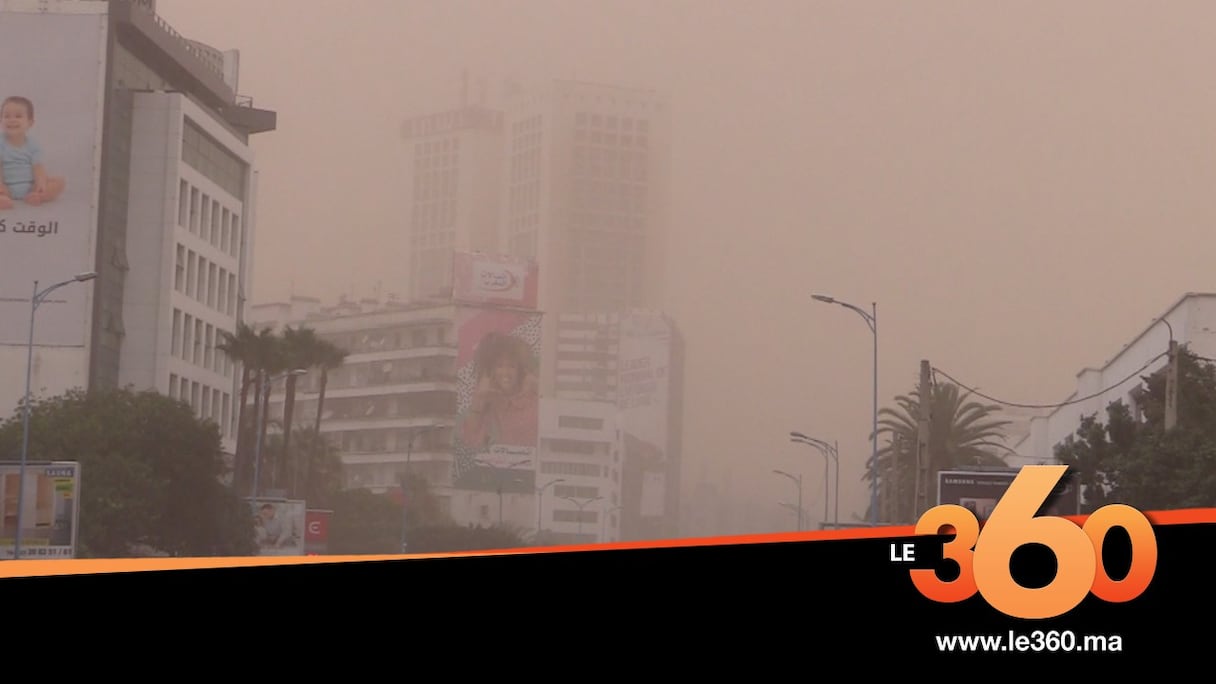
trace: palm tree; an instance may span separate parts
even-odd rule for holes
[[[285,367],[291,369],[307,369],[316,365],[321,354],[320,345],[321,341],[312,329],[302,326],[295,328],[289,326],[284,329],[281,339],[281,351]],[[289,375],[286,379],[283,420],[283,453],[285,457],[279,460],[280,474],[284,482],[289,482],[292,497],[296,496],[299,485],[299,475],[295,460],[290,457],[290,442],[294,427],[294,409],[298,376]]]
[[[325,340],[320,340],[318,353],[316,359],[316,365],[320,370],[319,391],[314,429],[315,433],[320,434],[328,375],[329,371],[334,370],[341,367],[349,353],[345,350],[332,343]]]
[[[259,330],[254,344],[253,361],[255,372],[255,385],[254,402],[255,406],[260,405],[261,416],[269,416],[269,396],[272,389],[263,380],[280,373],[287,369],[282,341],[269,326]],[[264,444],[268,421],[262,420],[260,425],[255,426],[255,438]],[[276,469],[272,467],[262,469],[272,474],[276,473]],[[272,483],[278,485],[277,478]]]
[[[236,446],[234,456],[235,463],[234,486],[239,486],[243,481],[242,473],[247,469],[248,428],[246,411],[249,399],[249,390],[258,373],[259,353],[261,343],[259,333],[250,325],[240,321],[234,334],[222,330],[223,341],[217,347],[234,364],[241,368],[241,381],[237,412]]]
[[[995,452],[1008,450],[1002,443],[1005,427],[1012,422],[995,416],[1001,410],[998,405],[983,404],[970,399],[971,392],[962,393],[958,386],[950,383],[935,383],[930,398],[929,479],[927,495],[929,502],[935,499],[936,475],[938,471],[971,466],[1005,466],[1005,460]],[[912,511],[911,518],[916,516],[914,496],[916,472],[915,459],[921,403],[919,387],[908,394],[895,397],[896,408],[885,408],[880,411],[879,434],[889,434],[888,442],[878,451],[875,469],[881,479],[888,481],[888,495],[897,497],[895,507],[891,509],[893,515],[907,517],[905,512]],[[862,478],[868,481],[871,477],[869,469]]]

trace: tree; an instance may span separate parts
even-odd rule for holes
[[[258,330],[244,323],[239,323],[235,334],[223,332],[224,340],[218,347],[234,363],[241,366],[242,380],[238,412],[238,425],[233,486],[244,492],[252,486],[253,454],[259,437],[264,438],[265,425],[256,423],[259,405],[264,413],[268,408],[268,396],[263,396],[261,378],[280,372],[283,368],[284,361],[279,339],[268,326]],[[254,390],[252,400],[253,406],[252,415],[247,411],[251,386]]]
[[[928,501],[935,500],[936,473],[940,471],[971,466],[1004,466],[1006,461],[994,451],[1007,449],[1000,443],[1009,420],[998,418],[999,406],[979,403],[970,399],[971,392],[962,392],[957,385],[950,383],[934,383],[930,399],[930,437],[928,448],[930,459]],[[915,515],[916,450],[918,439],[921,402],[920,389],[916,388],[911,393],[895,397],[896,406],[880,409],[878,436],[887,435],[888,442],[879,449],[875,468],[881,481],[887,482],[887,494],[893,501],[889,514],[897,518],[912,519]],[[862,479],[869,481],[872,474],[867,470]]]
[[[329,553],[337,555],[386,554],[400,553],[402,516],[400,505],[389,497],[377,494],[365,489],[355,488],[342,491],[334,495],[329,531]]]
[[[252,517],[247,503],[220,482],[225,470],[220,432],[214,423],[197,419],[188,405],[155,392],[124,389],[87,393],[77,391],[31,403],[29,459],[75,461],[81,464],[78,555],[82,557],[130,557],[153,552],[179,556],[247,555],[254,552]],[[16,459],[21,451],[22,423],[19,413],[0,426],[0,454]]]
[[[295,496],[304,499],[310,508],[330,509],[336,495],[343,490],[342,464],[339,452],[334,446],[322,437],[318,437],[311,427],[293,429],[295,447],[290,456],[290,470],[307,474]],[[285,444],[281,433],[268,437],[263,452],[275,459],[282,459]]]
[[[1166,381],[1164,369],[1141,378],[1142,384],[1133,391],[1138,410],[1133,414],[1132,407],[1120,400],[1109,403],[1105,409],[1106,421],[1099,421],[1096,413],[1083,416],[1077,431],[1056,448],[1055,455],[1060,462],[1076,470],[1082,489],[1082,513],[1089,513],[1108,503],[1121,503],[1145,510],[1216,506],[1216,367],[1183,348],[1178,359],[1179,377],[1176,427],[1166,432],[1164,426]]]

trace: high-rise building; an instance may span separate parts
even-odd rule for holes
[[[0,212],[10,234],[18,223],[36,228],[28,237],[11,233],[0,250],[0,385],[5,412],[16,405],[24,390],[32,284],[51,285],[83,272],[96,272],[96,280],[60,288],[37,309],[30,388],[39,396],[55,395],[71,389],[128,386],[157,391],[189,402],[199,417],[217,422],[227,450],[232,451],[240,374],[217,348],[225,332],[234,332],[250,292],[257,171],[249,137],[275,128],[276,114],[256,107],[238,91],[238,52],[218,50],[185,38],[158,16],[151,0],[6,0],[0,10],[0,42],[9,56],[0,67],[5,93],[27,96],[36,112],[30,134],[41,143],[48,172],[64,181],[54,201]]]
[[[480,103],[470,104],[466,101],[459,108],[406,120],[402,132],[408,143],[412,182],[407,226],[410,260],[409,298],[415,301],[449,296],[452,285],[453,253],[475,251],[493,253],[499,251],[498,228],[503,150],[503,114]]]
[[[558,79],[535,89],[512,86],[499,103],[489,105],[483,92],[472,105],[466,93],[457,108],[410,119],[404,126],[412,168],[407,232],[410,255],[410,299],[414,302],[450,300],[461,276],[453,270],[461,252],[518,258],[540,267],[535,309],[540,313],[539,389],[542,400],[593,402],[613,416],[620,438],[614,495],[619,498],[614,535],[624,539],[676,535],[682,424],[683,342],[673,321],[662,313],[669,218],[668,179],[670,124],[665,97],[649,90]],[[542,477],[547,443],[542,429],[539,451],[527,467]],[[605,530],[581,530],[582,539],[611,534]],[[558,514],[583,520],[586,512]],[[534,481],[520,473],[521,488]]]

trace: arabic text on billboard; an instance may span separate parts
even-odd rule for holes
[[[455,252],[454,257],[453,297],[456,301],[474,304],[489,304],[532,309],[536,308],[538,295],[537,284],[538,268],[535,262],[515,257],[466,252]]]
[[[539,401],[538,380],[541,314],[501,309],[466,307],[457,314],[457,421],[454,433],[453,481],[459,488],[493,490],[500,487],[505,491],[530,491],[534,485],[539,423]]]
[[[80,477],[79,463],[26,463],[24,488],[20,487],[21,471],[19,463],[0,463],[0,505],[3,511],[3,523],[0,527],[0,559],[13,559],[19,519],[21,528],[21,558],[75,558],[79,510],[78,504]],[[22,509],[18,516],[18,500]],[[23,488],[24,498],[18,495]]]
[[[0,63],[0,206],[0,320],[24,320],[36,279],[42,288],[92,269],[95,227],[107,19],[104,13],[108,3],[78,3],[67,13],[31,9],[20,12],[13,4],[0,9],[0,41],[6,56]],[[37,344],[64,346],[85,346],[91,287],[70,287],[57,290],[38,313]],[[0,326],[0,344],[25,343],[28,332],[24,325]]]

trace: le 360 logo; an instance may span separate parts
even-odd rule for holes
[[[1024,466],[1011,484],[981,530],[975,514],[960,505],[942,504],[925,512],[915,526],[915,535],[940,535],[946,526],[954,528],[954,537],[944,544],[943,557],[959,565],[959,577],[947,582],[939,578],[934,569],[910,569],[912,582],[923,596],[938,603],[962,602],[978,592],[993,608],[1008,616],[1029,619],[1053,618],[1071,611],[1091,593],[1104,601],[1116,603],[1134,600],[1148,588],[1156,569],[1158,555],[1156,537],[1150,522],[1144,514],[1128,505],[1112,504],[1096,509],[1081,527],[1066,518],[1035,515],[1066,471],[1068,466]],[[1035,588],[1020,586],[1011,574],[1010,562],[1016,550],[1031,543],[1045,546],[1056,556],[1055,577],[1046,586]],[[1109,530],[1123,528],[1131,541],[1132,557],[1129,571],[1120,581],[1112,580],[1104,566],[1102,550]]]

